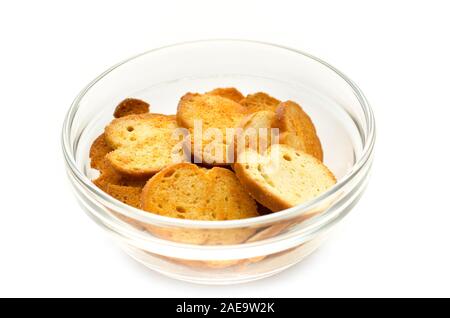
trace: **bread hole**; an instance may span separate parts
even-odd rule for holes
[[[186,212],[185,208],[180,206],[176,206],[176,208],[177,212],[181,213],[185,213]]]
[[[228,202],[229,200],[229,198],[227,197],[225,197],[225,201]]]
[[[175,173],[177,174],[174,174],[174,178],[177,178],[175,179],[179,178],[179,173]]]
[[[262,168],[260,163],[257,168],[258,171],[261,172],[262,172]]]
[[[128,132],[130,132],[134,131],[134,127],[130,126],[128,126],[127,129]]]
[[[164,174],[165,179],[166,178],[168,178],[172,176],[173,175],[175,171],[173,170],[171,170],[167,172]]]
[[[249,165],[247,163],[245,166],[245,169],[249,169]]]
[[[288,154],[284,154],[283,157],[283,159],[287,161],[291,161],[292,159]]]
[[[162,208],[164,207],[160,204],[158,204],[159,209],[160,208]]]
[[[296,156],[298,156],[299,158],[300,154],[299,152],[295,152]]]
[[[131,136],[130,139],[132,141],[136,141],[136,137],[135,136]]]

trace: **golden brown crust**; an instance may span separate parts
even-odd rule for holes
[[[258,92],[253,94],[247,95],[244,99],[239,102],[246,108],[246,113],[251,113],[259,111],[275,111],[280,102],[279,100],[263,92]]]
[[[147,139],[145,143],[141,143],[136,145],[125,147],[121,147],[108,154],[106,157],[114,169],[123,175],[133,178],[147,178],[155,174],[164,168],[174,163],[179,162],[189,161],[185,154],[181,146],[179,146],[180,150],[178,153],[174,153],[175,146],[183,141],[174,139],[171,132],[167,132],[151,138]]]
[[[150,114],[142,114],[138,115],[131,115],[113,120],[105,129],[105,140],[114,150],[107,154],[106,158],[115,170],[129,177],[143,178],[151,176],[167,166],[175,162],[186,161],[187,159],[182,147],[182,141],[184,137],[181,133],[177,134],[179,128],[174,115]],[[179,148],[177,153],[174,152],[177,146]]]
[[[323,163],[313,156],[290,147],[286,145],[274,145],[263,155],[257,153],[251,150],[241,153],[237,161],[233,166],[236,175],[241,183],[252,196],[256,200],[274,212],[286,209],[311,199],[320,194],[337,182],[336,179],[332,173]],[[275,148],[278,150],[278,164],[274,164],[274,161],[270,157]]]
[[[107,162],[106,166],[101,172],[99,177],[94,180],[94,184],[112,184],[124,186],[130,186],[143,187],[148,179],[149,178],[139,178],[127,176],[122,174],[116,170]]]
[[[91,146],[90,153],[91,163],[91,167],[100,171],[100,176],[92,181],[95,185],[108,194],[124,203],[132,206],[138,208],[140,207],[140,196],[142,188],[145,184],[146,180],[141,180],[124,176],[114,169],[105,157],[112,149],[105,143],[104,134],[98,136]]]
[[[113,197],[122,202],[136,208],[140,208],[140,200],[142,189],[141,187],[125,186],[118,185],[112,184],[107,184],[107,185],[104,191]]]
[[[226,139],[227,133],[227,129],[233,129],[237,127],[242,119],[245,115],[245,108],[241,105],[230,99],[215,95],[207,94],[199,94],[187,93],[180,99],[177,112],[177,122],[179,126],[186,128],[190,131],[191,137],[191,148],[193,156],[197,159],[196,161],[212,165],[225,165],[230,163],[230,159],[228,155],[231,151]],[[199,134],[194,134],[195,121],[198,121],[202,129],[202,140],[195,141],[193,138]],[[198,149],[193,145],[201,143],[202,145],[201,149]],[[215,152],[221,150],[221,155]],[[215,135],[214,132],[218,132],[219,136]],[[208,132],[213,134],[208,135]],[[228,142],[232,143],[232,140]]]
[[[155,175],[148,181],[143,189],[141,200],[142,209],[156,214],[179,218],[195,219],[199,216],[199,219],[209,219],[210,215],[203,215],[203,203],[208,186],[203,178],[205,173],[195,165],[187,163],[180,163],[165,168]]]
[[[272,128],[276,128],[276,117],[275,112],[268,110],[261,111],[257,111],[246,116],[242,120],[239,125],[240,129],[236,131],[234,149],[236,158],[240,152],[246,149],[253,149],[261,153],[265,152],[268,147],[273,143],[277,143],[278,141],[272,133]],[[260,129],[267,129],[264,131]]]
[[[296,149],[303,151],[312,155],[321,161],[323,161],[323,153],[320,140],[317,135],[315,127],[311,119],[296,102],[288,101],[280,104],[276,109],[277,123],[280,130],[280,143],[288,145]]]
[[[258,216],[256,203],[242,186],[236,176],[234,172],[228,169],[214,167],[206,172],[206,175],[210,184],[208,196],[209,200],[204,208],[209,211],[214,211],[216,218],[220,220],[240,219]]]
[[[245,165],[237,163],[235,163],[234,168],[236,175],[242,184],[252,196],[254,199],[263,205],[268,208],[273,212],[277,212],[292,207],[287,203],[281,199],[273,193],[265,191],[258,182],[249,175],[245,173]]]
[[[232,100],[238,103],[242,100],[244,99],[244,97],[240,91],[233,87],[229,87],[227,88],[217,88],[213,90],[208,92],[207,94],[216,95]]]
[[[96,138],[92,144],[90,149],[89,156],[91,160],[91,167],[94,169],[100,170],[105,170],[107,164],[105,158],[106,155],[113,150],[107,143],[106,143],[104,134],[101,134]]]
[[[176,119],[174,115],[167,115],[152,113],[146,114],[136,114],[114,119],[112,122],[105,127],[105,141],[111,148],[115,149],[126,146],[134,145],[144,141],[150,137],[158,134],[162,130],[172,130],[177,128]]]
[[[127,98],[117,105],[113,114],[115,118],[118,118],[126,116],[133,114],[139,114],[148,113],[150,105],[144,101],[143,101],[139,99],[131,98]]]
[[[166,216],[186,219],[205,220],[218,220],[237,219],[258,216],[255,202],[242,187],[233,172],[227,169],[221,168],[205,169],[189,163],[181,163],[165,168],[148,181],[143,190],[141,197],[141,206],[143,210]],[[157,236],[168,240],[190,244],[218,245],[239,244],[247,239],[256,232],[250,228],[223,230],[209,230],[174,228],[165,228],[148,225],[147,230]]]
[[[147,113],[150,105],[137,99],[126,99],[117,106],[114,114],[116,118],[105,128],[105,132],[94,141],[90,150],[91,166],[102,173],[94,182],[100,189],[128,205],[165,216],[199,220],[225,220],[246,218],[282,210],[294,206],[292,199],[288,199],[270,190],[246,171],[245,163],[233,163],[234,172],[223,168],[206,169],[186,162],[175,164],[171,161],[158,159],[168,157],[173,144],[168,141],[174,129],[181,127],[186,128],[192,134],[196,118],[203,121],[203,132],[209,128],[219,128],[225,138],[227,128],[280,128],[280,142],[306,152],[316,157],[313,161],[319,164],[324,155],[312,121],[299,105],[289,101],[283,103],[265,93],[260,92],[244,97],[236,88],[218,88],[203,94],[186,93],[180,100],[176,116]],[[276,225],[258,233],[252,228],[225,230],[210,230],[163,228],[141,223],[130,219],[129,223],[146,230],[159,237],[177,242],[208,245],[237,244],[245,241],[252,242],[278,233],[286,228],[286,224]],[[243,262],[239,260],[219,262],[179,260],[183,264],[195,267],[223,268]],[[200,153],[192,152],[195,156],[209,159],[203,165],[220,165],[228,163],[210,161],[211,154],[203,147]],[[235,148],[222,142],[224,162]],[[203,135],[203,146],[211,141]],[[335,181],[333,174],[328,169],[329,177]],[[260,261],[264,256],[247,261]],[[287,183],[286,189],[294,188]],[[261,150],[258,155],[266,155]],[[258,207],[252,197],[259,202]]]
[[[142,193],[142,208],[147,211],[158,214],[177,218],[203,220],[219,220],[238,219],[257,216],[256,204],[242,187],[233,172],[224,168],[203,169],[193,164],[187,163],[179,163],[163,169],[147,182]]]

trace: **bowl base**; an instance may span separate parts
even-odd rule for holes
[[[120,247],[132,258],[148,268],[165,276],[178,280],[197,284],[208,285],[227,285],[245,283],[265,278],[279,273],[300,262],[317,249],[323,238],[316,238],[301,245],[282,252],[266,256],[263,258],[247,259],[228,261],[222,261],[226,264],[221,265],[220,261],[211,262],[203,261],[196,261],[170,258],[150,253],[134,247],[124,244],[120,244]]]

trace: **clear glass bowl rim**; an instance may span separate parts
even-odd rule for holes
[[[350,79],[340,71],[326,62],[312,55],[296,49],[276,44],[260,41],[236,39],[209,39],[193,41],[182,42],[149,50],[122,61],[108,69],[93,80],[77,95],[66,114],[62,129],[62,148],[65,161],[69,171],[79,184],[97,199],[109,208],[126,216],[151,224],[162,226],[202,229],[224,229],[259,226],[271,223],[278,222],[299,216],[324,202],[326,198],[334,194],[353,180],[365,166],[371,162],[375,141],[375,121],[373,112],[366,98],[358,86]],[[129,206],[101,191],[77,166],[71,144],[70,136],[73,120],[78,110],[80,102],[89,90],[104,77],[117,68],[130,61],[153,52],[175,47],[198,44],[210,42],[228,42],[253,44],[271,47],[289,51],[311,59],[323,65],[335,73],[347,83],[353,91],[358,100],[364,115],[367,126],[364,143],[361,155],[347,174],[343,177],[331,188],[317,197],[303,204],[278,212],[252,218],[235,220],[215,221],[180,219],[163,216],[148,212]],[[327,211],[314,218],[316,223],[320,224],[323,218],[327,218]],[[314,228],[314,223],[309,225]]]

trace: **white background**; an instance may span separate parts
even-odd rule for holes
[[[1,138],[0,225],[0,296],[139,296],[234,297],[363,296],[450,296],[450,270],[449,137],[450,9],[443,1],[372,1],[172,1],[12,1],[0,3],[0,134]],[[302,263],[274,277],[244,285],[221,287],[202,286],[179,282],[149,271],[126,256],[79,208],[67,182],[60,145],[60,131],[64,115],[77,92],[94,77],[117,62],[146,50],[182,41],[208,38],[238,38],[268,41],[303,50],[324,59],[348,75],[362,88],[375,110],[378,132],[375,162],[371,182],[361,201],[343,221],[323,247]]]

